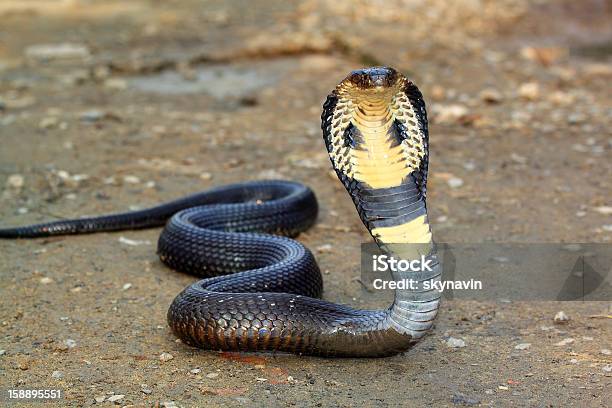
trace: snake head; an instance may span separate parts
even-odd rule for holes
[[[353,86],[362,90],[382,89],[389,88],[395,85],[400,75],[395,69],[388,67],[371,67],[352,71],[344,81],[350,82]]]

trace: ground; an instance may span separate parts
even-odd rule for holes
[[[321,213],[317,225],[298,239],[314,251],[325,276],[325,300],[362,305],[359,281],[359,244],[370,240],[344,190],[331,171],[319,127],[320,108],[328,92],[352,69],[384,63],[406,73],[424,92],[430,115],[431,161],[428,199],[435,240],[442,242],[611,242],[612,171],[610,30],[611,10],[607,2],[531,1],[446,1],[230,2],[170,1],[4,1],[0,5],[0,225],[13,225],[144,207],[216,185],[251,179],[286,178],[310,184],[320,200]],[[610,302],[444,301],[433,332],[408,353],[385,359],[326,359],[285,355],[223,354],[192,349],[175,340],[164,318],[171,299],[195,278],[166,269],[154,253],[159,229],[72,237],[0,242],[1,389],[28,388],[63,389],[65,398],[58,406],[417,406],[608,406],[611,371]],[[570,317],[566,324],[554,324],[553,317],[562,310]]]

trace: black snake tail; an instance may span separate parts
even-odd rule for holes
[[[289,239],[314,224],[317,213],[317,202],[311,190],[301,184],[284,181],[267,181],[237,184],[220,187],[143,211],[76,220],[59,221],[27,227],[0,230],[0,238],[30,238],[40,236],[151,227],[166,224],[158,243],[158,252],[162,261],[171,268],[203,277],[176,297],[168,311],[168,322],[174,333],[186,343],[206,349],[244,351],[280,351],[325,356],[377,357],[391,355],[407,350],[431,328],[438,309],[439,295],[435,290],[396,290],[394,304],[384,310],[360,310],[318,299],[323,291],[321,274],[312,253],[299,242]],[[440,279],[440,270],[427,218],[426,191],[428,160],[427,121],[424,102],[418,89],[401,74],[390,68],[372,68],[352,72],[327,98],[322,116],[323,135],[333,167],[355,203],[359,215],[381,249],[390,255],[405,259],[422,257],[430,262],[431,269],[420,272],[394,272],[394,279],[411,279],[419,283]]]

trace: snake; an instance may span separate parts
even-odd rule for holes
[[[282,180],[256,180],[221,186],[146,209],[107,215],[54,221],[33,225],[0,229],[0,238],[12,239],[160,227],[164,227],[158,241],[157,253],[162,262],[172,269],[202,278],[187,287],[174,299],[167,313],[167,320],[172,332],[186,344],[208,350],[246,352],[281,352],[328,357],[384,357],[407,351],[430,331],[439,308],[440,296],[437,290],[395,289],[393,303],[386,309],[364,310],[323,300],[323,279],[313,253],[294,238],[314,224],[318,213],[318,205],[314,192],[303,184]],[[393,280],[409,279],[419,283],[440,279],[441,270],[427,214],[426,191],[429,157],[428,124],[424,98],[416,85],[397,70],[389,67],[370,67],[353,71],[335,87],[325,100],[321,117],[321,129],[332,167],[352,199],[361,220],[382,252],[405,259],[422,256],[434,266],[424,271],[392,271]]]

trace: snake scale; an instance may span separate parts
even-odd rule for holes
[[[319,209],[314,193],[302,184],[286,181],[256,181],[223,186],[143,210],[97,217],[58,221],[22,227],[0,229],[0,238],[26,238],[165,226],[159,238],[158,251],[161,261],[171,268],[204,278],[185,289],[175,298],[166,316],[172,331],[185,343],[205,349],[239,351],[277,351],[324,356],[379,357],[406,351],[430,329],[438,310],[439,298],[437,291],[396,290],[393,304],[385,310],[361,310],[322,300],[323,282],[317,263],[309,250],[291,238],[313,225]],[[434,266],[430,272],[393,272],[393,279],[440,280],[440,269],[427,217],[426,190],[428,163],[428,127],[424,100],[418,88],[398,71],[384,66],[352,71],[329,95],[323,107],[321,128],[333,168],[353,200],[361,219],[383,252],[407,258],[423,255],[432,260]]]

